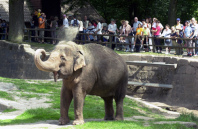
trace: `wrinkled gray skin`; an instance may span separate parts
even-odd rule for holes
[[[87,94],[92,95],[100,96],[104,100],[105,104],[105,120],[123,120],[123,100],[125,96],[126,92],[126,88],[128,80],[128,73],[126,64],[120,56],[107,47],[95,44],[79,45],[72,42],[61,42],[55,49],[51,54],[47,61],[41,61],[40,56],[41,52],[44,58],[45,56],[45,50],[41,49],[37,50],[34,58],[37,68],[43,71],[49,72],[53,72],[55,80],[56,82],[57,77],[63,79],[63,85],[61,91],[61,103],[60,112],[61,116],[59,120],[59,124],[63,125],[69,123],[68,109],[73,98],[74,100],[74,105],[75,119],[73,123],[75,125],[84,123],[83,116],[83,106],[84,100]],[[115,99],[116,105],[116,115],[114,118],[113,99]]]

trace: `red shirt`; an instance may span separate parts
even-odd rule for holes
[[[155,35],[160,35],[160,26],[157,26],[156,29],[158,31],[153,34]]]

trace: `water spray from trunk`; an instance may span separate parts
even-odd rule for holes
[[[68,42],[69,41],[73,41],[76,37],[78,33],[79,32],[78,27],[70,27],[66,28],[65,27],[61,28],[58,32],[58,39],[59,37],[60,41],[64,41]]]

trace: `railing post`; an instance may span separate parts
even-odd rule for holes
[[[112,36],[110,34],[109,40],[110,44],[110,48],[112,48]]]
[[[155,52],[155,43],[154,40],[155,42],[154,38],[157,38],[152,35],[152,42],[153,52]]]
[[[28,28],[28,42],[31,42],[31,38],[30,31]]]

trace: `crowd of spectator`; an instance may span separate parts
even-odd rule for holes
[[[7,39],[7,35],[9,30],[9,24],[5,21],[7,20],[2,19],[0,14],[0,40],[4,40]]]
[[[115,19],[111,19],[111,23],[107,24],[105,21],[101,21],[98,19],[90,20],[85,15],[82,21],[81,17],[72,16],[68,16],[64,14],[62,24],[58,24],[58,17],[51,17],[49,25],[51,30],[56,30],[59,27],[63,27],[67,28],[73,26],[79,28],[79,33],[84,33],[87,35],[77,35],[77,39],[81,41],[80,43],[84,43],[84,41],[89,40],[89,41],[108,42],[108,41],[120,43],[127,43],[127,45],[117,45],[113,44],[111,45],[112,49],[123,49],[127,52],[132,52],[134,51],[139,52],[142,48],[146,52],[153,51],[152,43],[156,45],[156,52],[161,53],[163,48],[159,45],[163,45],[166,49],[165,54],[170,54],[171,46],[174,46],[176,56],[177,55],[182,55],[183,51],[182,46],[194,47],[198,47],[198,40],[195,39],[198,37],[198,26],[197,22],[194,17],[190,21],[185,21],[185,25],[180,23],[180,18],[176,18],[177,24],[171,27],[167,24],[164,29],[164,27],[161,23],[157,18],[148,18],[141,20],[140,22],[136,16],[131,24],[126,20],[121,20],[121,25],[118,29]],[[35,10],[32,19],[32,27],[41,29],[45,28],[48,23],[46,19],[46,15],[39,10]],[[194,56],[198,55],[198,49],[193,49],[189,48],[191,49],[187,49],[187,56]],[[43,38],[44,36],[44,31],[40,29],[39,34],[39,38],[35,38],[35,41],[44,42]],[[51,37],[56,38],[56,31],[51,31]],[[99,35],[96,36],[92,34],[106,34],[108,36],[103,36]],[[57,40],[52,40],[52,44],[56,44]],[[38,32],[34,31],[33,35],[37,36]],[[164,37],[168,39],[161,39],[156,37]],[[181,38],[185,38],[185,40],[179,39]],[[113,35],[109,37],[108,35]],[[148,38],[153,37],[155,38]]]

